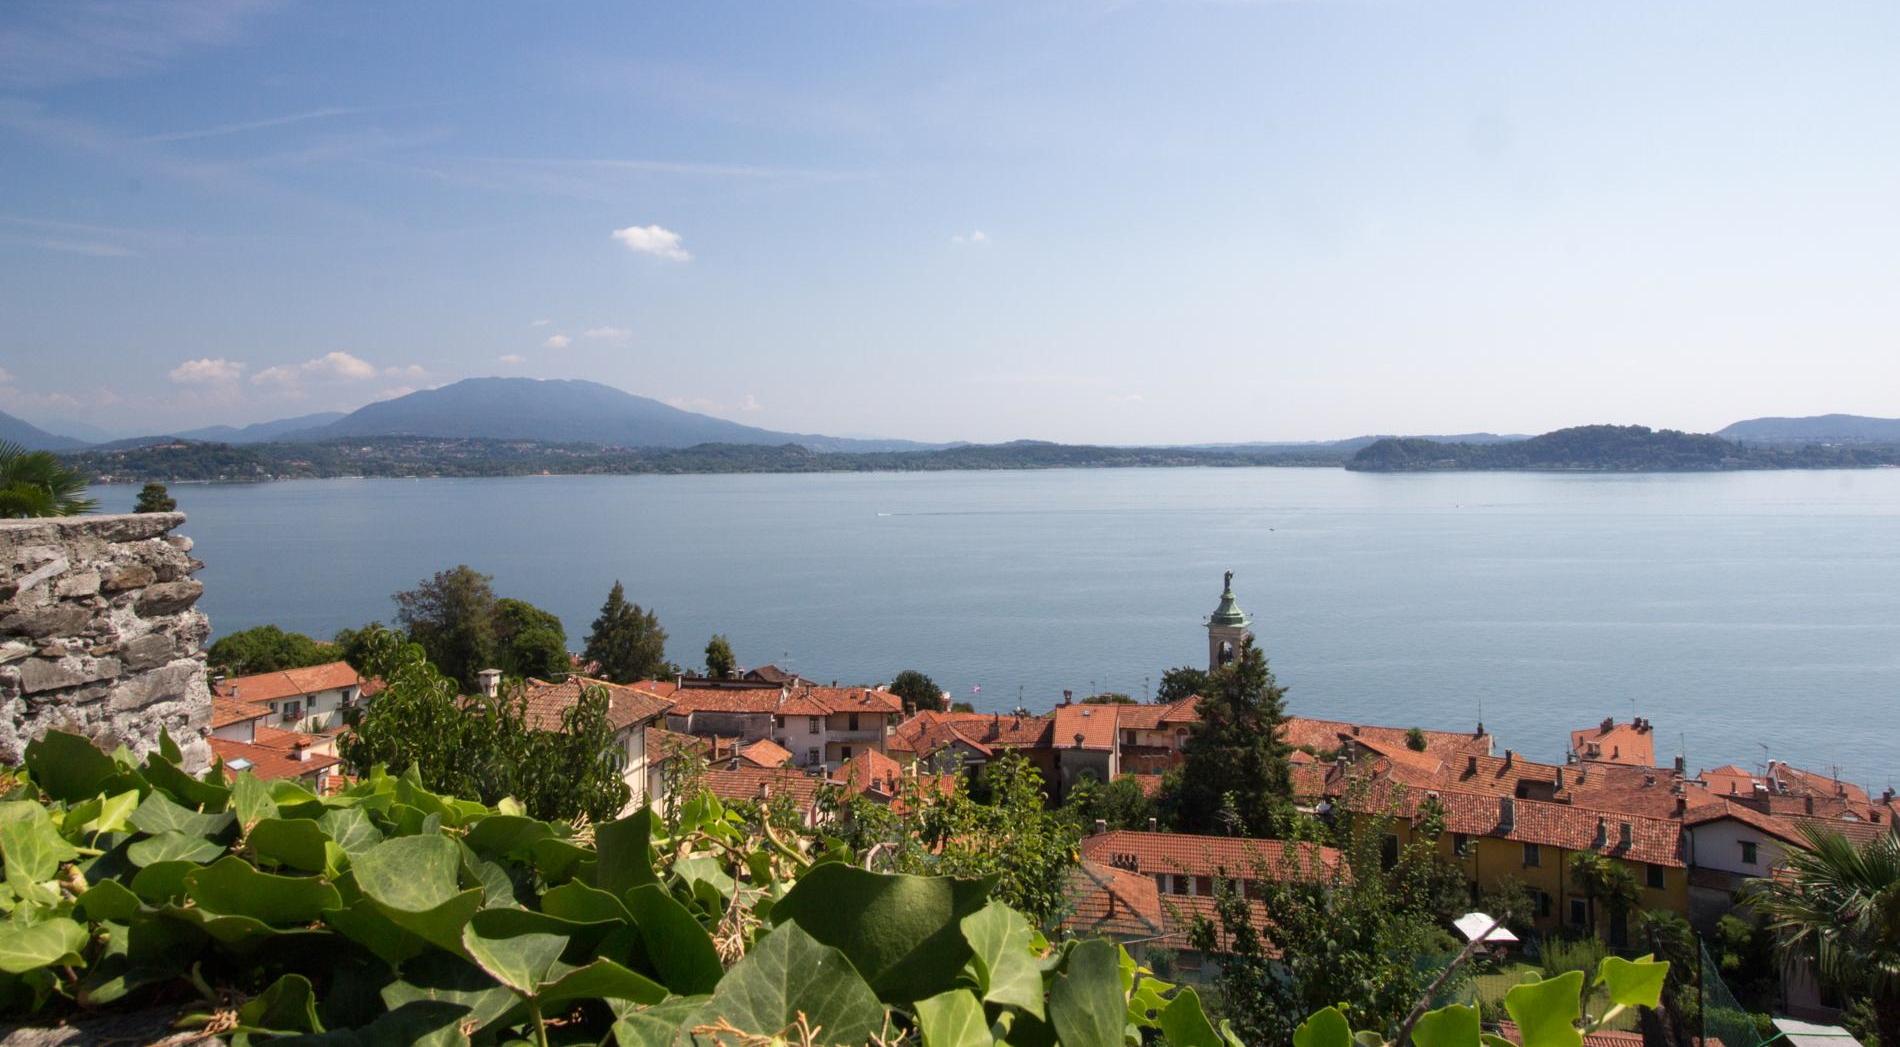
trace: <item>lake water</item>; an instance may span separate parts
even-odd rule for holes
[[[1144,693],[1165,667],[1206,660],[1202,618],[1216,605],[1223,569],[1236,571],[1236,592],[1299,714],[1467,730],[1481,717],[1504,748],[1559,759],[1569,728],[1639,712],[1659,725],[1659,756],[1685,745],[1691,767],[1760,763],[1765,754],[1885,787],[1900,758],[1900,470],[1610,476],[1522,474],[1368,475],[1333,469],[1257,468],[876,474],[310,481],[174,488],[205,567],[203,607],[220,633],[267,622],[318,635],[394,614],[389,593],[462,562],[494,575],[496,590],[557,612],[577,649],[614,579],[662,617],[674,661],[695,665],[710,633],[727,633],[743,665],[774,661],[816,679],[873,683],[914,666],[983,709],[1047,708],[1067,689]],[[106,509],[129,509],[133,488],[102,488]]]

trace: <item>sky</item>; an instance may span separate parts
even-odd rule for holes
[[[0,411],[118,435],[337,410],[481,374],[585,378],[755,426],[839,435],[1153,443],[1335,438],[1364,433],[1534,432],[1599,421],[1709,431],[1746,416],[1900,411],[1900,4],[1606,3],[1068,1],[504,4],[60,1],[0,5]]]

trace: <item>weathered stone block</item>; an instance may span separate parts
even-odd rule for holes
[[[50,690],[73,687],[118,676],[121,670],[120,661],[115,658],[88,659],[76,658],[65,658],[55,661],[37,657],[22,664],[20,673],[24,693],[34,694]]]
[[[140,588],[153,584],[157,579],[153,568],[143,564],[123,564],[107,567],[102,574],[102,589],[113,592]]]
[[[85,570],[68,574],[57,581],[55,588],[56,595],[63,598],[93,595],[99,592],[101,581],[100,571],[95,570]]]
[[[170,637],[162,633],[151,633],[121,644],[119,654],[126,669],[137,671],[163,664],[171,660],[176,650],[176,645]]]
[[[114,711],[137,710],[156,703],[183,699],[190,691],[194,680],[203,677],[203,666],[195,660],[185,659],[168,664],[163,667],[127,677],[119,682],[111,693],[110,704]]]
[[[23,609],[0,619],[0,635],[40,638],[52,635],[69,635],[77,632],[86,625],[91,616],[89,609],[81,605],[58,603]]]
[[[5,664],[20,660],[33,652],[32,645],[16,640],[8,640],[0,644],[0,664]]]
[[[140,616],[147,617],[172,614],[190,608],[203,593],[203,584],[194,580],[177,581],[157,583],[145,589],[135,602],[135,609]]]

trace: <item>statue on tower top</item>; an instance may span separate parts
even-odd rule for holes
[[[1225,571],[1224,576],[1224,591],[1230,591],[1232,587],[1232,579],[1235,573],[1230,569]]]

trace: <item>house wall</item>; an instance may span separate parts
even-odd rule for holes
[[[194,607],[204,586],[189,576],[202,565],[190,556],[191,539],[169,533],[186,520],[179,512],[0,521],[0,762],[18,765],[29,742],[54,728],[82,734],[106,751],[123,744],[141,758],[157,745],[162,728],[180,745],[186,769],[196,771],[208,765],[211,753],[205,741],[212,703],[201,649],[209,633],[208,619]]]
[[[697,711],[684,718],[668,716],[669,728],[677,721],[681,724],[674,730],[702,736],[737,737],[746,743],[773,736],[773,716],[768,713],[745,713]]]
[[[360,687],[353,686],[326,690],[274,700],[267,703],[271,714],[265,722],[269,725],[302,733],[318,733],[343,723],[343,710],[360,698]],[[296,718],[288,720],[283,718],[283,712],[294,704],[297,711]]]
[[[222,739],[247,743],[255,743],[255,720],[243,720],[212,729],[211,736]]]
[[[1752,877],[1766,875],[1785,858],[1787,845],[1777,838],[1733,819],[1723,819],[1696,826],[1688,830],[1690,859],[1693,866]],[[1757,862],[1752,865],[1742,862],[1744,841],[1756,844]]]

